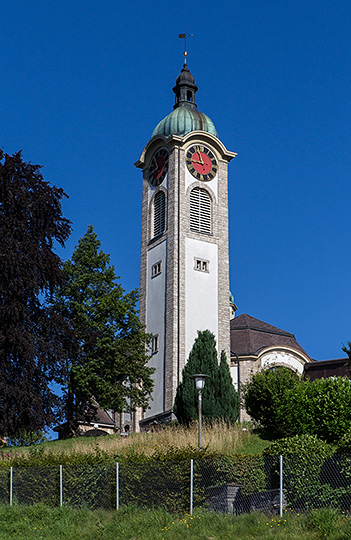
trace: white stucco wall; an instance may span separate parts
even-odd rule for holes
[[[193,239],[185,238],[185,323],[186,333],[185,338],[186,356],[187,360],[197,334],[197,330],[210,330],[215,336],[217,342],[218,338],[218,246],[215,244]],[[209,261],[209,272],[201,272],[194,269],[194,258],[199,258]]]
[[[149,250],[147,256],[147,301],[146,324],[147,332],[159,336],[159,348],[158,352],[152,355],[149,363],[150,367],[156,368],[153,378],[156,390],[153,394],[153,401],[150,401],[150,406],[146,415],[151,416],[163,412],[164,388],[164,366],[165,332],[165,301],[166,279],[166,256],[167,240]],[[161,273],[153,278],[151,274],[153,265],[162,260],[162,269]]]

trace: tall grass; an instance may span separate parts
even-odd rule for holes
[[[156,453],[161,454],[170,450],[196,449],[198,445],[198,427],[195,423],[188,428],[181,426],[167,426],[155,432],[132,434],[128,437],[122,437],[118,434],[98,438],[96,442],[93,437],[78,437],[61,441],[54,441],[35,446],[45,453],[63,453],[69,455],[80,453],[96,453],[96,448],[110,455],[123,455],[142,454],[148,457]],[[242,453],[260,453],[270,443],[263,440],[250,429],[240,424],[229,426],[223,422],[217,422],[211,426],[203,424],[202,433],[202,446],[211,452],[226,455],[230,455]],[[24,448],[19,450],[21,454],[31,453],[32,449]]]

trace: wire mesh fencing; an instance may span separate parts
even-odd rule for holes
[[[239,514],[257,510],[269,513],[277,513],[279,509],[279,478],[274,475],[274,460],[267,456],[238,456],[234,458],[224,458],[206,461],[195,461],[194,466],[194,505],[205,507],[212,511]]]
[[[349,512],[351,508],[351,455],[336,455],[326,458],[319,455],[308,456],[290,456],[277,458],[260,456],[239,456],[177,462],[113,463],[94,465],[68,465],[56,467],[31,467],[0,469],[0,504],[32,504],[43,502],[52,506],[67,505],[92,509],[117,509],[122,505],[134,505],[148,508],[161,507],[171,512],[193,512],[193,508],[205,508],[210,511],[237,514],[259,511],[269,514],[281,514],[286,509],[308,511],[318,508],[332,507],[344,512]]]
[[[335,508],[343,512],[349,512],[351,509],[351,455],[334,455],[328,458],[322,457],[316,454],[311,456],[289,456],[284,458],[283,463],[283,486],[286,504],[287,507],[299,511],[308,511],[313,509],[329,507]]]

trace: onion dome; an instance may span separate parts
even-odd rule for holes
[[[195,94],[199,88],[195,85],[195,80],[186,63],[178,76],[173,91],[175,94],[175,101],[174,110],[159,123],[154,130],[152,136],[161,135],[165,136],[176,135],[183,136],[192,131],[202,130],[210,133],[216,137],[218,137],[217,131],[211,119],[203,113],[197,110],[197,106],[195,102]]]

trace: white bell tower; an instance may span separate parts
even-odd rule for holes
[[[230,335],[228,227],[228,206],[227,173],[228,163],[236,154],[227,150],[219,138],[213,122],[204,114],[198,111],[194,96],[198,89],[193,76],[185,63],[173,89],[175,96],[174,110],[156,126],[138,161],[135,165],[143,171],[140,304],[140,317],[148,332],[153,334],[151,357],[149,365],[155,368],[153,399],[140,425],[170,420],[177,387],[180,382],[182,371],[199,330],[209,329],[216,337],[218,352],[225,349],[229,363],[230,355]]]

